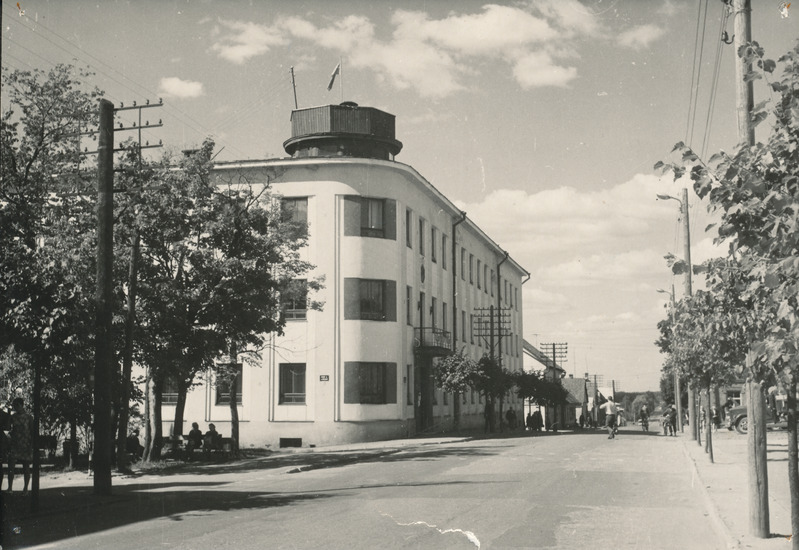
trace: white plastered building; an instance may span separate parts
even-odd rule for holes
[[[458,406],[463,427],[483,426],[483,402],[477,394],[463,395],[456,406],[453,397],[435,388],[432,376],[434,362],[454,349],[463,349],[475,360],[488,353],[491,342],[505,369],[522,370],[522,284],[530,275],[450,201],[412,167],[393,160],[403,145],[395,138],[394,116],[379,110],[347,103],[292,111],[292,137],[283,144],[290,158],[218,163],[213,174],[222,180],[243,176],[252,184],[270,184],[296,218],[308,222],[308,242],[301,256],[315,267],[308,278],[324,277],[324,288],[308,297],[324,304],[321,310],[307,309],[303,302],[289,306],[284,336],[271,336],[261,365],[243,365],[239,393],[240,447],[318,446],[402,437],[450,429]],[[223,435],[230,436],[229,396],[209,372],[187,395],[184,434],[192,422],[214,423]],[[167,392],[162,409],[165,434],[172,433],[174,410]],[[513,395],[506,402],[520,412],[522,403]]]

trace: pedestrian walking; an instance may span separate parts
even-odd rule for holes
[[[11,417],[10,443],[8,453],[8,487],[6,493],[13,493],[13,483],[15,476],[15,468],[17,463],[22,464],[23,474],[23,495],[27,495],[30,478],[30,465],[33,459],[33,418],[25,411],[23,398],[19,397],[12,401],[13,413]]]
[[[608,430],[608,439],[614,439],[617,432],[616,420],[618,408],[614,400],[613,396],[609,396],[607,401],[600,407],[605,410],[606,416],[606,426]]]
[[[677,413],[675,405],[671,404],[669,411],[669,427],[670,435],[676,436],[677,424]]]

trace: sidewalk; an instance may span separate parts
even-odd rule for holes
[[[747,437],[723,428],[712,434],[714,463],[710,462],[709,455],[704,452],[704,433],[701,448],[696,441],[691,440],[688,431],[680,435],[687,456],[692,466],[696,481],[705,497],[711,520],[716,522],[719,531],[726,534],[729,548],[747,548],[769,550],[790,549],[790,498],[787,467],[788,462],[787,431],[770,431],[767,438],[770,531],[773,535],[768,539],[758,539],[748,534],[748,502]]]

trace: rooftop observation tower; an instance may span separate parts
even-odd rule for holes
[[[344,102],[338,105],[330,105],[294,110],[291,115],[292,137],[283,143],[285,151],[294,158],[325,157],[351,157],[393,160],[402,148],[402,143],[395,138],[395,116],[372,107],[361,107],[352,102]]]

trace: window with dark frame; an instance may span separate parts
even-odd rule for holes
[[[419,218],[419,229],[418,227],[419,235],[419,252],[423,257],[425,254],[425,222],[423,218]]]
[[[280,202],[281,210],[281,220],[289,235],[294,239],[301,239],[307,237],[308,233],[308,197],[282,198]]]
[[[306,404],[306,363],[279,363],[279,404]]]
[[[474,258],[473,254],[469,254],[469,282],[470,284],[474,284],[474,273],[473,275],[474,267]]]
[[[379,237],[381,238],[385,236],[385,220],[384,216],[385,208],[385,200],[373,198],[363,197],[361,204],[361,235],[371,237]]]
[[[372,320],[382,320],[386,318],[385,281],[381,280],[372,280],[364,279],[360,281],[359,289],[360,309],[361,319]]]
[[[167,374],[163,380],[162,391],[162,404],[167,405],[172,405],[177,403],[178,399],[179,388],[177,380],[175,376],[171,374]]]
[[[387,402],[386,395],[387,384],[386,383],[386,369],[384,363],[361,363],[359,370],[359,392],[361,404],[384,404]]]
[[[442,247],[441,254],[442,262],[441,260],[442,269],[447,270],[447,256],[448,252],[447,247],[447,243],[448,239],[446,234],[442,234]]]
[[[406,230],[406,246],[412,249],[413,232],[412,219],[412,210],[408,208],[406,211],[406,224],[405,222]]]
[[[305,320],[307,317],[307,301],[308,287],[306,279],[295,279],[290,282],[286,290],[281,295],[281,308],[286,320]]]
[[[476,273],[476,283],[477,289],[481,289],[481,262],[478,258],[477,262]]]
[[[217,376],[215,405],[230,405],[230,388],[228,382],[218,375]],[[236,383],[236,403],[241,406],[242,403],[243,375],[242,368],[242,364],[237,364],[236,367],[237,372]]]
[[[431,260],[433,263],[437,263],[437,229],[433,226],[431,229],[431,248],[430,246],[431,254]]]
[[[448,329],[448,319],[447,304],[446,302],[442,302],[442,330],[447,331]]]
[[[406,324],[413,327],[413,291],[411,286],[406,286]]]
[[[437,297],[431,297],[431,305],[430,309],[431,315],[431,327],[435,329],[437,326]]]

